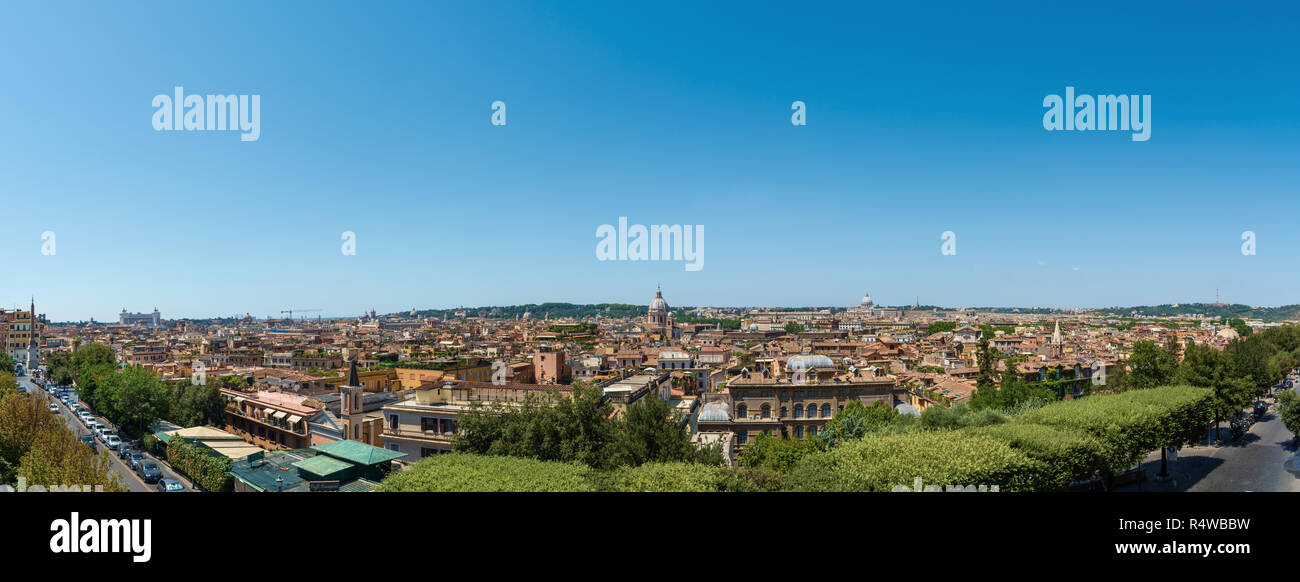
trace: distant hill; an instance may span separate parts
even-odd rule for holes
[[[528,313],[535,319],[549,317],[553,319],[566,318],[580,319],[598,316],[614,318],[624,318],[645,315],[649,306],[611,303],[589,304],[580,304],[549,302],[540,304],[530,304],[507,306],[496,306],[431,310],[419,310],[415,313],[420,317],[435,317],[443,319],[454,318],[457,313],[464,312],[466,316],[506,319],[514,319]]]
[[[1254,307],[1242,304],[1185,303],[1185,304],[1167,304],[1152,306],[1114,307],[1092,310],[1093,312],[1123,316],[1137,315],[1147,317],[1175,317],[1189,314],[1206,316],[1221,319],[1239,318],[1246,319],[1258,319],[1266,321],[1275,321],[1300,319],[1300,305],[1295,304],[1273,307]]]

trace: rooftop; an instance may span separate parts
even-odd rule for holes
[[[369,466],[375,465],[406,456],[406,454],[368,445],[357,441],[343,440],[314,446],[310,449],[358,464]]]

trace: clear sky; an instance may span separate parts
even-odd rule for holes
[[[1300,183],[1300,14],[1294,3],[1136,2],[881,5],[736,2],[565,2],[6,2],[0,33],[0,305],[26,305],[31,294],[52,320],[113,319],[121,308],[191,318],[319,307],[325,315],[551,301],[647,303],[659,283],[672,305],[851,305],[867,290],[882,304],[1105,306],[1215,300],[1262,305],[1300,303],[1300,236],[1295,229]],[[152,99],[178,86],[191,93],[260,94],[261,139],[243,143],[235,132],[155,132]],[[595,229],[622,216],[632,223],[705,225],[705,268],[688,273],[681,262],[597,261]],[[1151,94],[1152,137],[1135,143],[1126,131],[1050,132],[1043,129],[1043,98],[1071,86],[1080,94]],[[794,100],[807,103],[807,126],[790,124]],[[940,254],[943,231],[957,233],[957,255]],[[506,102],[507,125],[491,125],[491,103]],[[356,232],[356,255],[341,253],[341,232]],[[1246,229],[1257,234],[1257,255],[1241,254]],[[56,255],[41,254],[44,231],[55,232]]]

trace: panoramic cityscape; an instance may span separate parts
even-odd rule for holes
[[[82,441],[86,450],[43,451],[37,432],[11,436],[3,478],[8,485],[59,487],[72,474],[109,491],[883,491],[978,486],[997,491],[1300,491],[1293,459],[1300,417],[1292,386],[1300,360],[1300,306],[1264,308],[1216,303],[1099,309],[961,308],[877,305],[868,291],[850,305],[794,308],[673,307],[660,287],[644,305],[551,303],[325,317],[312,308],[282,310],[278,316],[195,319],[122,309],[116,321],[55,322],[32,299],[26,309],[0,309],[0,341],[7,349],[0,376],[0,428],[48,410],[50,437]],[[1081,411],[1110,416],[1100,426]]]
[[[554,572],[620,570],[668,550],[734,569],[717,554],[752,547],[768,522],[844,562],[862,554],[866,526],[907,544],[906,564],[923,546],[960,568],[1011,565],[1010,554],[1109,561],[1125,574],[1133,564],[1234,562],[1286,553],[1300,479],[1300,230],[1294,226],[1300,171],[1300,6],[1284,3],[1141,2],[870,2],[486,0],[16,1],[0,17],[0,487],[0,554],[99,573],[130,563],[174,579],[198,571],[281,570],[354,561],[371,573],[414,556]]]

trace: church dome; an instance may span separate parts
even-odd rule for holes
[[[651,302],[649,306],[649,311],[654,312],[667,312],[669,308],[665,300],[663,299],[661,290],[657,290],[656,297]]]
[[[864,295],[861,301],[861,306],[865,308],[873,307],[873,301],[868,292],[864,292]]]

